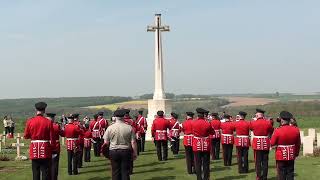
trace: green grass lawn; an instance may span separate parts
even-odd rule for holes
[[[169,160],[166,162],[158,162],[155,150],[154,144],[148,141],[146,149],[147,151],[141,154],[135,162],[134,175],[130,176],[132,180],[169,180],[173,179],[182,180],[192,180],[196,179],[195,175],[188,175],[186,172],[186,166],[183,148],[178,158],[173,158],[171,152],[169,152]],[[66,180],[66,179],[75,180],[88,180],[111,179],[111,169],[109,161],[102,157],[98,158],[92,157],[92,162],[88,163],[84,163],[84,168],[80,169],[80,174],[76,176],[71,176],[67,175],[67,170],[66,151],[64,147],[61,154],[59,174],[59,179]],[[250,174],[238,175],[237,170],[236,157],[234,152],[233,164],[232,167],[224,167],[222,160],[211,161],[211,175],[210,179],[224,180],[231,179],[255,179],[255,174],[253,158],[253,154],[250,150]],[[32,178],[31,163],[30,161],[21,162],[9,161],[8,162],[0,161],[0,179],[29,180]],[[314,180],[319,179],[320,173],[320,158],[310,157],[300,157],[296,162],[296,179],[303,179]],[[276,173],[274,157],[274,153],[270,152],[269,171],[269,179],[276,179]],[[28,149],[24,147],[22,151],[24,155],[28,154]],[[9,157],[13,158],[15,151],[9,153]]]

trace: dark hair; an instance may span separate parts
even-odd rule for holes
[[[7,119],[7,116],[4,116],[4,119]]]

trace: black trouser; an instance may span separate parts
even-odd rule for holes
[[[133,158],[133,151],[132,149],[129,157],[130,162],[129,165],[129,173],[130,175],[133,174],[134,161]]]
[[[141,134],[141,145],[140,143],[141,147],[141,152],[144,152],[145,150],[145,138],[146,134]]]
[[[224,162],[224,166],[231,166],[232,164],[232,158],[233,144],[222,144],[223,150],[223,156]]]
[[[248,155],[249,147],[235,147],[237,148],[237,152],[238,168],[238,172],[241,173],[248,173]]]
[[[5,127],[5,135],[9,134],[10,132],[10,127]]]
[[[110,157],[112,169],[112,180],[130,180],[129,170],[130,168],[130,156],[132,156],[132,150],[110,150]]]
[[[137,155],[140,155],[141,149],[141,139],[138,139],[136,140],[137,144]]]
[[[193,174],[194,172],[194,154],[192,148],[192,146],[185,146],[185,152],[186,158],[187,170],[188,174]]]
[[[158,160],[160,161],[164,160],[165,161],[167,160],[168,152],[168,144],[167,140],[156,140],[155,143],[157,148],[157,152]],[[163,153],[162,151],[163,149]]]
[[[84,145],[80,145],[79,147],[78,156],[78,168],[82,168],[83,164],[83,155]]]
[[[15,127],[10,127],[10,132],[13,136],[14,132]]]
[[[59,167],[59,163],[60,153],[56,153],[56,156],[53,158],[52,158],[51,162],[52,160],[51,165],[51,180],[57,180],[58,178]]]
[[[276,161],[277,166],[278,180],[293,180],[294,178],[294,160],[289,160],[291,161]]]
[[[74,152],[74,151],[69,150],[67,151],[68,157],[68,174],[71,175],[72,175],[72,173],[76,175],[77,173],[78,175],[78,155],[76,154],[79,154]]]
[[[212,154],[212,160],[217,159],[219,159],[220,149],[220,138],[214,138],[213,140],[212,138],[211,149],[211,154],[212,152],[211,156]]]
[[[84,161],[86,162],[90,162],[91,160],[91,153],[90,155],[91,151],[91,147],[88,147],[84,148]]]
[[[94,138],[92,139],[96,142],[93,143],[94,151],[94,155],[97,157],[101,156],[100,155],[101,141],[101,139],[99,138]]]
[[[268,171],[268,167],[269,151],[265,150],[255,150],[255,165],[256,169],[257,179],[262,180],[267,180]]]
[[[171,149],[173,154],[176,155],[180,152],[179,151],[180,139],[176,137],[172,137],[171,144]]]
[[[195,167],[197,176],[197,180],[209,180],[210,174],[210,152],[194,152],[195,162]]]
[[[51,159],[34,159],[33,161],[32,159],[32,164],[33,180],[40,180],[40,176],[42,180],[49,180],[51,175],[50,171],[50,167]]]

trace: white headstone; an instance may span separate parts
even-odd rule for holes
[[[305,131],[300,131],[300,139],[302,144],[303,144],[304,132]]]
[[[303,142],[304,142],[303,147],[303,154],[304,156],[309,154],[313,154],[313,144],[314,140],[313,142],[313,137],[309,136],[305,136],[307,137],[304,137]]]
[[[320,133],[317,133],[317,147],[320,147]]]
[[[13,147],[14,145],[17,149],[17,157],[18,157],[22,156],[20,154],[20,147],[24,146],[24,143],[20,143],[20,137],[21,139],[19,132],[17,137],[17,139],[16,137],[17,142],[12,144]]]
[[[1,136],[0,138],[2,138],[2,141],[4,148],[6,145],[6,136],[5,131],[2,135],[2,137]]]
[[[312,140],[315,141],[316,135],[316,130],[314,128],[310,128],[309,130],[308,128],[308,136],[310,136],[314,139]]]

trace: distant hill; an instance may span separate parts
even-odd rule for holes
[[[37,98],[15,99],[6,99],[0,100],[0,116],[9,115],[16,117],[23,118],[33,116],[34,112],[34,105],[36,102],[43,101],[48,104],[48,110],[59,114],[72,112],[79,109],[79,108],[84,107],[91,106],[99,104],[110,104],[123,102],[128,101],[133,99],[131,97],[109,96],[97,96],[95,97],[72,97],[50,98]]]

